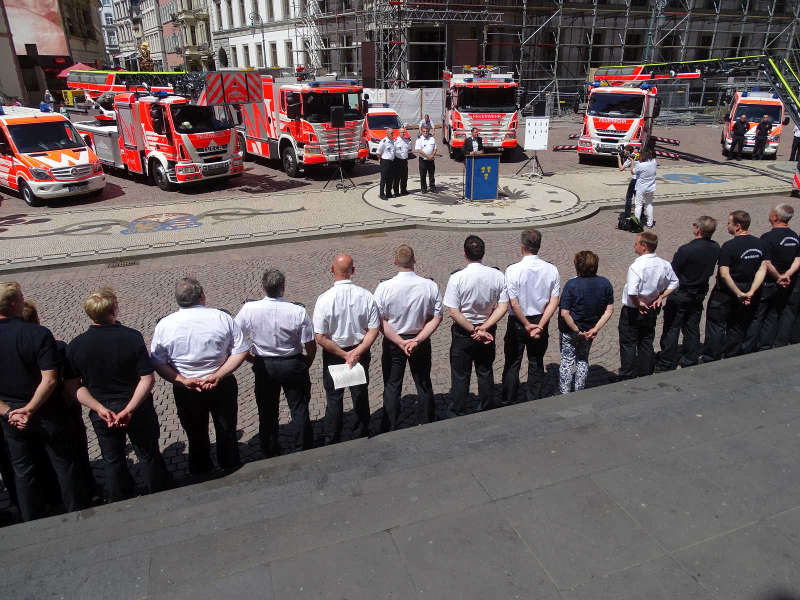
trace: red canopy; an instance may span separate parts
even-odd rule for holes
[[[90,66],[83,63],[77,63],[63,70],[56,76],[59,78],[67,78],[71,70],[96,70]]]

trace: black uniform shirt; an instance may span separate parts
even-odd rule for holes
[[[130,400],[141,376],[148,375],[154,371],[146,345],[140,332],[117,323],[113,325],[94,325],[71,341],[67,350],[68,368],[64,378],[80,377],[94,398],[102,403],[112,400]]]
[[[771,121],[763,122],[765,121],[760,121],[756,127],[756,138],[760,138],[764,139],[767,138],[772,129],[773,125]]]
[[[708,279],[713,274],[720,252],[720,247],[717,242],[703,238],[693,240],[679,247],[674,256],[671,264],[679,280],[679,289],[691,292],[706,293],[708,289]]]
[[[732,128],[732,137],[744,137],[747,132],[749,128],[749,124],[747,121],[743,122],[738,119],[734,124]]]
[[[782,273],[789,269],[795,258],[800,255],[800,239],[797,234],[792,229],[783,227],[778,227],[772,229],[761,236],[761,240],[767,245],[771,262],[778,272]]]
[[[719,256],[719,267],[729,267],[731,277],[741,291],[747,291],[751,286],[756,273],[760,267],[763,260],[770,259],[767,246],[761,239],[749,234],[736,236],[722,245]],[[727,286],[718,275],[718,284],[727,292]]]
[[[48,329],[39,325],[25,322],[17,318],[2,318],[0,322],[0,399],[15,408],[22,406],[30,400],[41,381],[41,372],[60,368],[60,361],[54,337]]]

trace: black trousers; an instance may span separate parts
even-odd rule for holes
[[[259,433],[261,448],[267,458],[280,454],[279,435],[279,413],[280,393],[282,388],[291,413],[293,430],[291,450],[312,448],[313,444],[313,434],[309,414],[309,407],[311,384],[307,365],[301,353],[290,357],[256,357],[253,367],[255,378],[255,396],[259,414]]]
[[[734,136],[732,139],[730,154],[731,157],[740,158],[742,153],[745,139],[742,135],[741,137]]]
[[[630,217],[632,213],[632,205],[635,194],[636,179],[632,178],[629,183],[626,191],[625,204],[625,216]]]
[[[161,491],[169,487],[171,480],[158,445],[159,435],[159,424],[151,396],[142,403],[133,414],[127,428],[110,428],[94,411],[89,415],[102,453],[105,478],[105,498],[109,503],[130,497],[134,492],[134,481],[127,467],[126,446],[126,438],[129,439],[143,470],[145,487],[148,493]],[[107,408],[115,412],[122,411],[128,400],[115,400],[102,403]]]
[[[543,359],[547,349],[549,337],[547,330],[543,331],[541,337],[535,339],[531,337],[517,318],[512,315],[508,317],[508,324],[504,341],[505,361],[502,378],[503,403],[507,404],[516,402],[519,388],[519,373],[524,353],[527,351],[528,365],[528,373],[526,391],[526,400],[531,401],[541,397],[541,391],[545,378]],[[532,323],[538,324],[542,315],[525,316]]]
[[[489,345],[473,340],[467,330],[454,323],[451,328],[450,364],[451,368],[451,386],[448,416],[453,417],[462,413],[469,393],[471,375],[473,363],[478,383],[479,411],[488,410],[495,407],[493,395],[494,382],[493,371],[493,364],[496,352],[496,344],[494,340]],[[489,331],[494,336],[496,332],[496,326]]]
[[[384,382],[384,392],[383,396],[384,410],[382,421],[382,431],[392,431],[397,429],[400,413],[400,404],[403,380],[407,363],[409,364],[411,372],[418,394],[417,415],[417,424],[429,423],[435,420],[435,406],[431,380],[432,352],[430,339],[424,340],[409,357],[395,344],[384,337],[381,363]],[[415,334],[402,335],[405,340],[414,338]]]
[[[764,150],[767,142],[767,138],[762,138],[756,137],[754,147],[753,154],[753,158],[758,160],[763,158]]]
[[[326,444],[338,443],[341,439],[343,424],[343,408],[344,388],[335,389],[333,381],[328,370],[328,366],[346,363],[344,359],[323,350],[323,385],[326,395],[327,404],[326,409]],[[372,354],[368,351],[361,355],[359,362],[365,369],[367,383],[349,388],[354,408],[358,422],[353,437],[366,437],[369,433],[370,412],[368,391],[369,379],[369,366]],[[342,350],[349,351],[356,346],[350,346]]]
[[[781,347],[786,345],[790,342],[792,326],[797,313],[800,294],[796,293],[796,280],[793,279],[790,285],[784,288],[773,282],[768,282],[763,285],[760,291],[760,298],[756,309],[754,318],[749,328],[746,336],[748,340],[755,340],[754,348],[750,351],[759,350],[765,350],[775,347]]]
[[[789,160],[791,161],[800,160],[800,137],[793,137],[792,145]]]
[[[394,160],[380,158],[380,196],[390,196],[394,174]]]
[[[189,469],[192,474],[202,474],[211,471],[213,466],[211,459],[208,423],[210,414],[214,424],[216,435],[216,453],[219,467],[225,469],[241,465],[237,437],[237,407],[238,385],[234,376],[230,375],[220,381],[216,387],[209,391],[195,391],[176,384],[173,388],[179,420],[187,435],[189,447]]]
[[[419,160],[419,169],[421,184],[421,188],[423,192],[427,191],[429,186],[432,191],[435,191],[435,164],[434,160],[427,160],[420,157]]]
[[[645,314],[640,313],[638,309],[623,306],[621,311],[618,329],[619,333],[620,361],[620,376],[623,380],[652,374],[654,369],[654,349],[653,345],[658,314],[659,310],[650,310]]]
[[[78,479],[75,466],[75,453],[67,417],[60,411],[55,411],[45,407],[32,419],[24,430],[20,430],[3,420],[2,424],[6,445],[13,470],[18,504],[23,520],[27,521],[45,516],[45,500],[40,472],[37,468],[37,458],[43,445],[56,474],[64,507],[69,512],[86,508],[89,499]],[[24,404],[17,404],[11,408],[20,408]]]
[[[396,158],[394,159],[393,186],[392,184],[394,196],[407,193],[408,169],[408,159]]]
[[[694,291],[679,288],[667,297],[664,309],[664,324],[660,344],[661,349],[656,365],[656,370],[674,370],[679,364],[684,367],[697,364],[701,349],[700,344],[700,323],[705,295],[704,290]],[[679,349],[679,335],[683,333],[683,344],[682,353]]]
[[[746,353],[754,350],[757,338],[748,333],[758,307],[758,297],[754,297],[752,305],[746,306],[731,294],[715,286],[708,300],[703,357],[704,362]]]

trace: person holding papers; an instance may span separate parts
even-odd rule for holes
[[[353,437],[366,437],[369,433],[370,410],[368,394],[370,349],[378,335],[380,318],[378,306],[371,292],[352,283],[351,278],[355,270],[352,257],[346,254],[339,254],[334,259],[331,269],[335,280],[334,285],[317,299],[313,314],[313,325],[316,341],[323,351],[323,384],[327,398],[325,444],[340,442],[343,425],[343,405],[344,387],[336,388],[330,368],[345,364],[353,370],[359,370],[359,364],[364,372],[363,383],[349,386],[352,400],[358,423]]]

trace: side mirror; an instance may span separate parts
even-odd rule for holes
[[[653,118],[657,118],[660,114],[661,104],[661,99],[657,97],[656,96],[653,112]]]
[[[789,124],[790,120],[789,116],[785,117],[782,123],[785,126]]]
[[[93,148],[93,146],[92,137],[88,134],[83,134],[82,137],[85,143],[89,148]]]
[[[11,153],[10,147],[8,143],[5,141],[1,141],[0,144],[0,154],[3,155],[10,155]]]
[[[287,115],[289,119],[295,120],[300,118],[301,114],[301,103],[287,103]]]

